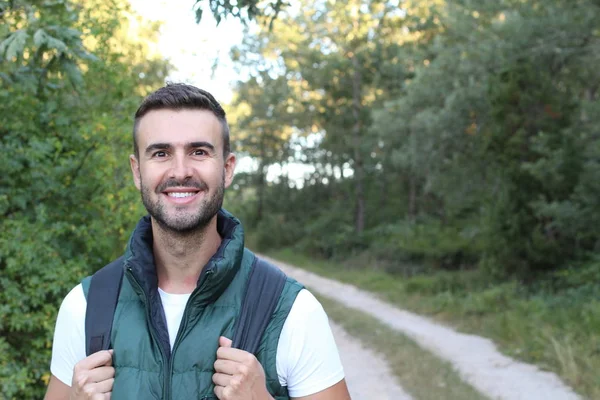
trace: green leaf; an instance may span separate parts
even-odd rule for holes
[[[63,68],[67,74],[67,75],[73,86],[77,88],[83,86],[83,79],[80,71],[76,64],[73,61],[69,60],[62,64]]]
[[[23,52],[27,39],[30,35],[24,30],[22,29],[17,31],[12,34],[0,44],[0,54],[4,54],[7,60],[11,60],[19,54]]]
[[[47,41],[47,36],[46,32],[42,29],[38,29],[35,33],[33,37],[34,43],[35,46],[40,47],[46,43]]]
[[[68,52],[68,46],[62,41],[58,39],[48,35],[46,39],[48,47],[56,49],[59,53],[64,53]]]

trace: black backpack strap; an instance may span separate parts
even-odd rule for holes
[[[110,345],[110,341],[113,319],[120,290],[123,276],[124,258],[121,257],[99,270],[92,276],[87,298],[85,325],[86,347],[86,355],[88,356],[101,350],[108,350]]]
[[[237,321],[233,341],[232,347],[246,351],[254,354],[256,353],[265,330],[277,305],[286,281],[286,275],[276,267],[269,263],[256,257],[253,264],[242,305],[240,315]]]

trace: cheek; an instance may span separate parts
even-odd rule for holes
[[[140,167],[140,178],[147,184],[152,182],[156,180],[159,175],[159,173],[158,169],[150,165],[145,165]]]
[[[142,168],[140,171],[140,189],[142,190],[153,191],[153,186],[154,188],[157,184],[156,177],[152,170],[150,170]]]

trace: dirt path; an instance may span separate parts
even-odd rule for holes
[[[349,390],[353,400],[368,400],[372,399],[385,400],[411,400],[411,398],[396,382],[383,357],[363,347],[360,342],[352,337],[338,325],[331,321],[330,323],[340,354]]]
[[[537,367],[517,361],[501,354],[492,341],[478,336],[462,334],[423,317],[396,308],[353,286],[322,277],[275,260],[265,257],[277,265],[289,275],[295,278],[318,293],[340,302],[348,307],[357,309],[370,314],[389,326],[409,336],[423,348],[452,363],[463,379],[491,399],[514,400],[581,400],[578,396],[558,378],[555,374],[541,371]]]

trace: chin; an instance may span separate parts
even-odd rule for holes
[[[204,218],[201,216],[193,215],[195,216],[180,216],[166,219],[159,222],[161,226],[175,232],[182,233],[189,233],[197,231],[202,230],[209,224],[212,219],[212,217],[208,219]]]

